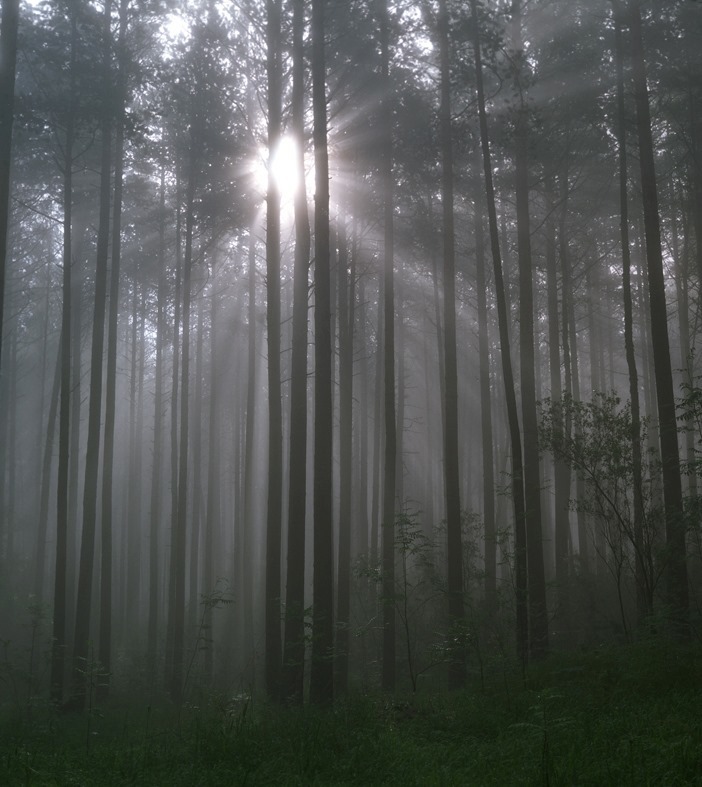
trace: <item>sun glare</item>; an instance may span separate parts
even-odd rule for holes
[[[299,185],[299,174],[297,162],[298,150],[296,141],[291,136],[282,136],[272,156],[270,165],[273,177],[284,200],[294,197]]]

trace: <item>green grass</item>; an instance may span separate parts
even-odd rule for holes
[[[698,649],[648,647],[604,650],[582,656],[556,657],[530,670],[525,686],[519,675],[494,675],[482,690],[478,685],[460,693],[398,698],[352,696],[329,711],[312,708],[284,709],[267,706],[185,707],[179,719],[172,709],[146,707],[116,699],[103,711],[86,716],[59,716],[34,708],[32,719],[7,713],[0,726],[0,785],[189,785],[475,785],[610,785],[625,786],[702,784],[702,652]]]

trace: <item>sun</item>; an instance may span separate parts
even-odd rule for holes
[[[299,186],[300,180],[298,161],[299,152],[298,145],[293,137],[285,135],[280,139],[271,157],[270,163],[271,173],[284,201],[294,198]]]

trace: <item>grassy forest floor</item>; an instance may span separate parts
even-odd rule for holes
[[[413,697],[350,696],[331,710],[301,708],[279,709],[263,703],[212,702],[208,707],[186,706],[179,714],[165,705],[156,708],[134,699],[114,698],[106,708],[81,716],[52,714],[48,708],[3,709],[0,721],[0,785],[156,785],[165,787],[211,785],[537,785],[702,785],[702,649],[698,647],[644,646],[596,650],[586,654],[553,657],[528,671],[525,681],[518,671],[500,670],[458,694],[421,693]]]

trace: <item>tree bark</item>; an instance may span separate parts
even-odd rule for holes
[[[281,350],[280,283],[280,192],[271,163],[278,147],[281,131],[282,98],[281,47],[281,0],[268,0],[266,29],[267,47],[266,69],[268,85],[268,153],[269,159],[266,222],[266,266],[269,430],[268,437],[268,486],[266,542],[265,639],[265,679],[268,696],[272,699],[280,699],[282,650],[281,633],[281,529],[282,507],[282,416],[280,354]]]
[[[465,650],[461,630],[464,620],[463,579],[463,560],[459,482],[458,433],[458,396],[456,334],[454,204],[454,189],[449,50],[449,21],[446,0],[439,0],[437,27],[439,46],[441,90],[440,119],[440,139],[442,170],[443,254],[444,347],[445,387],[444,461],[447,526],[448,611],[450,634],[459,643],[452,654],[449,669],[449,687],[455,689],[463,687],[466,678]]]
[[[345,206],[341,207],[339,219],[338,310],[339,330],[340,434],[339,438],[340,470],[338,564],[337,582],[336,663],[336,693],[346,693],[348,680],[350,632],[351,554],[353,451],[353,355],[354,339],[353,335],[355,296],[355,274],[353,257],[349,268],[346,227]]]
[[[645,618],[652,613],[652,594],[647,593],[645,576],[643,526],[644,509],[643,498],[643,482],[639,382],[633,335],[633,303],[631,281],[631,264],[628,205],[628,162],[626,140],[624,66],[623,38],[620,13],[615,8],[614,21],[616,73],[617,77],[617,120],[615,130],[617,140],[619,173],[620,228],[622,259],[622,291],[624,310],[624,338],[626,359],[629,377],[629,391],[631,411],[631,434],[634,495],[634,537],[637,613],[639,627],[643,624]]]
[[[73,669],[74,691],[71,706],[82,709],[85,699],[87,672],[90,668],[90,623],[92,608],[93,580],[97,510],[103,375],[104,329],[106,305],[107,273],[110,215],[110,185],[113,119],[111,101],[111,34],[110,30],[111,0],[105,0],[103,38],[103,79],[104,93],[101,114],[101,161],[99,215],[96,262],[95,293],[92,333],[87,449],[83,501],[83,518],[74,637]]]
[[[198,121],[192,114],[190,134],[190,151],[186,192],[185,241],[183,264],[182,293],[181,375],[180,398],[180,434],[178,458],[177,513],[174,532],[173,567],[172,623],[173,627],[172,662],[172,673],[170,683],[170,696],[177,705],[183,701],[183,671],[184,661],[186,546],[188,511],[189,411],[190,326],[194,215],[194,202],[197,162],[194,124]]]
[[[99,682],[99,696],[105,698],[109,692],[111,661],[112,623],[112,507],[114,444],[116,397],[116,372],[120,266],[121,256],[121,221],[124,165],[123,157],[124,137],[124,119],[126,99],[126,67],[124,50],[126,35],[128,0],[120,0],[120,24],[117,53],[119,65],[116,90],[117,105],[115,115],[115,164],[111,260],[107,349],[106,388],[101,511],[101,564],[99,644],[98,653],[102,671]]]
[[[14,118],[14,101],[20,0],[2,0],[0,38],[0,106],[3,110],[0,114],[0,350],[2,346],[2,329],[4,317],[5,283],[6,276],[8,231],[10,210],[12,130]]]
[[[492,167],[483,82],[477,8],[476,0],[470,0],[474,22],[474,37],[473,44],[483,166],[497,307],[503,378],[504,382],[511,452],[512,495],[515,523],[515,582],[516,604],[516,637],[518,653],[522,664],[526,664],[528,652],[527,573],[524,489],[521,437],[512,362],[509,329],[509,313],[502,264],[492,171]]]
[[[333,463],[332,440],[333,419],[332,404],[332,360],[330,282],[329,180],[327,128],[325,41],[325,0],[312,0],[312,61],[315,170],[315,270],[314,275],[315,297],[315,420],[314,453],[313,636],[310,693],[310,700],[316,704],[330,704],[333,700],[333,558],[332,477]]]
[[[655,383],[657,396],[660,448],[662,466],[668,560],[667,567],[667,597],[674,633],[681,638],[689,636],[689,601],[682,488],[677,433],[677,424],[667,321],[667,312],[661,242],[659,211],[642,29],[640,0],[634,0],[631,6],[631,56],[635,95],[647,266]]]
[[[292,346],[290,394],[290,421],[287,574],[283,668],[283,682],[285,698],[300,703],[303,697],[305,643],[304,638],[304,607],[305,545],[307,468],[307,399],[308,319],[310,234],[304,166],[305,135],[304,130],[304,0],[293,0],[293,68],[292,125],[296,141],[298,184],[294,205],[295,238]]]
[[[476,183],[476,195],[474,205],[474,226],[476,250],[476,289],[478,320],[479,366],[481,427],[483,515],[484,531],[484,583],[486,607],[489,614],[495,614],[497,607],[495,493],[494,458],[491,395],[489,325],[487,311],[487,289],[485,267],[484,222],[484,212],[482,200],[478,192],[479,183]],[[480,161],[477,161],[476,171],[479,171]]]
[[[165,269],[165,220],[166,216],[165,165],[162,161],[160,171],[159,202],[159,237],[156,341],[154,406],[154,440],[150,504],[149,549],[149,590],[147,636],[147,668],[152,684],[156,677],[156,667],[159,621],[159,592],[160,584],[159,561],[159,535],[162,504],[163,410],[163,347],[166,330],[164,323],[164,311],[166,292]]]
[[[381,183],[383,203],[384,249],[383,273],[384,277],[383,298],[384,413],[385,435],[382,543],[383,652],[382,661],[382,688],[391,693],[395,687],[395,537],[395,508],[397,453],[395,397],[395,338],[393,183],[393,166],[392,111],[390,101],[389,60],[389,24],[387,0],[381,0],[379,7],[381,58],[381,78],[383,89],[381,108],[381,128],[383,153],[381,171]]]

